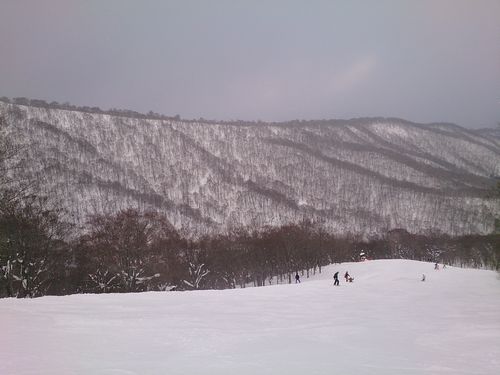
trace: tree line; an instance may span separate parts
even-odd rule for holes
[[[125,109],[115,108],[103,109],[97,106],[81,106],[72,104],[69,102],[48,101],[41,99],[32,99],[25,97],[18,97],[10,98],[2,95],[0,101],[9,104],[21,105],[42,108],[75,111],[88,113],[103,114],[140,119],[180,121],[191,123],[195,123],[199,122],[211,124],[227,124],[241,126],[260,126],[264,124],[280,124],[288,126],[301,126],[312,123],[317,124],[343,125],[355,122],[356,124],[369,123],[375,120],[382,121],[396,121],[410,124],[412,123],[402,119],[396,118],[372,117],[374,118],[360,118],[348,120],[329,119],[315,120],[309,120],[297,119],[284,122],[270,122],[259,120],[243,120],[239,119],[231,120],[220,120],[206,119],[202,117],[195,119],[191,119],[183,118],[178,114],[171,116],[159,113],[151,110],[146,113]]]
[[[324,231],[320,226],[307,222],[250,232],[242,229],[229,233],[190,239],[172,226],[164,216],[156,212],[141,212],[130,209],[111,215],[96,215],[90,219],[85,233],[69,239],[70,228],[58,216],[57,211],[46,208],[47,201],[32,195],[20,205],[2,205],[0,219],[0,297],[33,297],[45,295],[62,295],[76,293],[96,293],[235,288],[292,282],[293,275],[298,272],[305,277],[322,271],[322,267],[330,263],[359,260],[359,254],[364,253],[369,259],[396,258],[424,260],[462,266],[500,268],[499,235],[459,237],[413,235],[403,230],[390,231],[385,237],[365,241],[355,238],[338,238]]]
[[[131,110],[112,108],[105,110],[95,106],[80,106],[74,105],[68,102],[61,103],[54,101],[49,102],[41,99],[31,99],[24,97],[16,97],[11,99],[7,97],[0,97],[0,101],[9,104],[21,105],[41,108],[66,110],[83,112],[88,113],[105,114],[109,115],[133,118],[144,119],[171,120],[180,120],[180,115],[170,116],[164,115],[150,110],[147,114]]]

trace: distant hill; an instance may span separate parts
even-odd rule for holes
[[[222,123],[184,120],[154,114],[150,116],[128,112],[109,114],[99,110],[75,108],[66,109],[0,102],[0,115],[7,125],[3,131],[16,142],[26,145],[24,168],[16,171],[17,177],[37,180],[43,192],[57,196],[76,223],[84,223],[88,214],[110,212],[129,207],[157,209],[165,213],[176,227],[203,232],[215,232],[241,226],[256,228],[301,221],[305,218],[321,222],[331,233],[380,234],[394,228],[404,228],[411,232],[438,231],[454,235],[471,233],[484,234],[493,232],[494,218],[500,211],[499,200],[491,198],[489,192],[500,174],[500,139],[495,129],[473,131],[451,124],[418,124],[399,119],[372,118],[344,120],[300,121],[284,123]]]

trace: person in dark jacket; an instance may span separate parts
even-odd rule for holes
[[[347,283],[349,280],[350,276],[347,270],[344,276],[344,277]]]
[[[338,286],[339,285],[339,281],[338,276],[339,272],[336,272],[333,277],[334,279],[334,285]]]
[[[298,273],[299,272],[296,272],[295,279],[296,283],[300,283],[300,277]]]

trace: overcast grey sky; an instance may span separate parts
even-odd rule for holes
[[[371,116],[393,116],[421,122],[446,121],[469,127],[493,127],[500,119],[500,0],[492,0],[296,1],[240,1],[236,0],[188,1],[140,1],[0,0],[0,96],[22,96],[90,106],[126,108],[145,112],[152,110],[169,115],[179,114],[184,118],[234,119],[279,121],[293,119],[344,118]]]

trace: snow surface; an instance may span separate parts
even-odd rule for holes
[[[381,260],[333,265],[323,268],[323,273],[297,284],[220,291],[156,292],[138,294],[80,295],[20,300],[12,299],[0,300],[0,374],[346,374],[500,374],[500,282],[497,272],[454,268],[434,271],[431,263],[399,260]],[[333,287],[332,273],[340,270],[341,287]],[[351,284],[345,283],[342,276],[347,269],[356,280]],[[423,272],[426,276],[426,282],[420,282]]]

